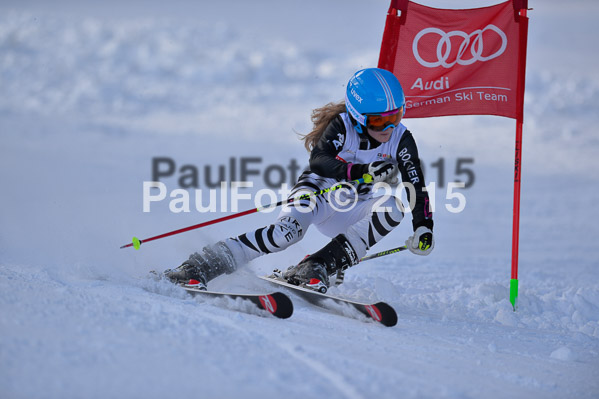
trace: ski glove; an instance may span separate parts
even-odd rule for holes
[[[420,226],[415,230],[414,235],[409,237],[405,242],[406,247],[413,253],[419,255],[425,256],[429,254],[433,250],[434,246],[434,240],[432,231],[428,227]]]
[[[393,170],[395,171],[389,175],[384,181],[386,183],[392,186],[394,186],[398,184],[399,182],[398,173],[399,175],[399,170],[397,167]]]
[[[375,183],[382,182],[397,176],[398,170],[397,166],[393,163],[388,161],[376,161],[366,165],[367,167],[365,173],[369,174],[373,178],[372,182]]]

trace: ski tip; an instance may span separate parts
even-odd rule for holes
[[[378,310],[378,316],[381,318],[376,321],[378,321],[385,326],[392,327],[396,325],[398,321],[398,317],[395,309],[388,304],[384,302],[379,302],[371,306]]]
[[[284,319],[291,317],[293,313],[293,304],[290,298],[286,295],[280,292],[276,292],[271,294],[262,296],[259,298],[263,308],[271,313],[275,316],[279,318]]]

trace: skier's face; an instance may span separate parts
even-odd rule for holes
[[[393,132],[394,128],[389,128],[383,131],[376,131],[369,128],[368,131],[369,135],[375,139],[377,141],[381,143],[385,143],[389,141]]]

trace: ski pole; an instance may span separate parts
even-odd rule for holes
[[[358,263],[380,257],[389,255],[403,251],[407,249],[406,245],[399,247],[383,251],[373,254],[364,257],[360,259]],[[344,278],[346,269],[337,270],[334,284],[337,286],[343,283]]]
[[[404,246],[399,247],[383,251],[373,254],[364,257],[360,259],[360,262],[366,261],[372,259],[396,253],[406,250],[407,250],[407,248],[404,244]]]
[[[251,209],[234,214],[215,219],[198,224],[176,230],[141,240],[136,237],[133,237],[132,242],[120,247],[120,249],[131,247],[135,248],[137,250],[140,248],[141,244],[155,240],[197,229],[210,225],[215,224],[243,216],[263,211],[263,210],[289,204],[301,200],[319,196],[344,187],[348,183],[353,184],[372,183],[372,175],[364,174],[362,178],[347,182],[340,183],[332,187],[309,193],[304,194],[300,196],[277,202],[277,203]]]

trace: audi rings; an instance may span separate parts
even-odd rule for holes
[[[412,46],[413,53],[417,61],[424,67],[433,68],[440,66],[447,68],[453,67],[456,63],[460,65],[470,65],[477,61],[487,61],[499,57],[505,50],[507,46],[507,35],[495,25],[489,24],[485,28],[476,30],[469,35],[461,31],[452,31],[447,33],[438,28],[430,27],[419,32],[415,37]],[[420,39],[427,34],[436,34],[441,36],[436,49],[437,62],[430,62],[425,60],[419,55],[418,44]],[[501,47],[494,53],[487,56],[483,56],[483,33],[488,30],[497,33],[501,40]],[[452,62],[447,62],[452,50],[451,37],[462,37],[463,40],[458,49],[456,59]],[[470,46],[471,58],[462,58]]]

